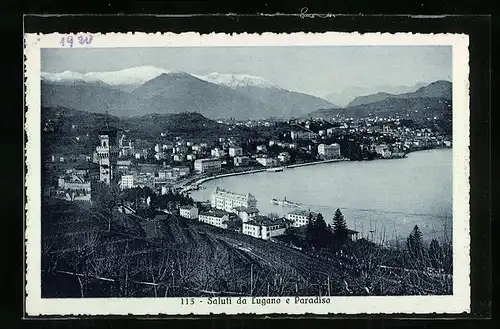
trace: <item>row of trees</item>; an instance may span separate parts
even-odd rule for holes
[[[444,246],[440,245],[437,239],[432,239],[428,248],[424,245],[421,231],[416,224],[406,241],[406,247],[408,255],[413,262],[413,267],[423,269],[430,267],[448,272],[451,272],[452,260],[452,253],[451,246]]]
[[[408,268],[421,271],[431,267],[440,271],[451,273],[452,261],[452,257],[451,244],[440,244],[437,239],[432,239],[428,246],[424,243],[422,234],[418,226],[416,225],[406,240],[406,245],[398,245],[394,248],[390,248],[382,246],[373,245],[379,254],[386,253],[386,257],[382,257],[379,265],[387,265]],[[333,220],[333,225],[327,225],[321,213],[316,216],[309,215],[309,221],[302,236],[299,229],[295,228],[289,228],[286,232],[290,242],[312,250],[316,252],[330,252],[335,254],[342,251],[345,254],[356,254],[359,247],[371,242],[361,239],[356,242],[351,241],[345,219],[341,211],[337,208]],[[357,255],[361,258],[367,256],[362,254]]]
[[[337,209],[334,215],[333,222],[333,228],[331,225],[327,225],[323,218],[322,214],[319,214],[315,217],[310,214],[308,224],[306,228],[306,241],[309,246],[315,250],[318,251],[325,249],[335,252],[341,251],[349,239],[348,228],[344,217],[340,209]]]
[[[341,211],[338,208],[333,219],[333,226],[326,223],[321,213],[314,216],[310,213],[308,219],[308,223],[304,232],[297,228],[293,227],[289,227],[286,232],[286,235],[292,243],[304,248],[311,249],[317,252],[324,251],[328,251],[336,253],[342,250],[343,248],[349,240],[349,230],[343,215]]]

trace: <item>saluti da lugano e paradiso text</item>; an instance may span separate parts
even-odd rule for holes
[[[198,305],[202,304],[211,305],[229,305],[233,304],[248,305],[259,305],[263,306],[275,304],[329,304],[332,300],[328,297],[322,297],[318,296],[314,297],[303,297],[298,296],[294,297],[210,297],[206,299],[194,298],[195,297],[187,298],[180,298],[181,305]]]

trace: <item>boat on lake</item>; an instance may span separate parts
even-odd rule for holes
[[[287,200],[286,197],[282,200],[278,199],[275,198],[271,199],[271,203],[277,205],[279,205],[289,207],[300,207],[300,204],[298,203]]]
[[[284,167],[273,167],[275,168],[270,168],[266,170],[269,172],[280,172],[284,170]]]

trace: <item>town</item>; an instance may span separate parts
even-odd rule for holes
[[[304,227],[313,219],[317,219],[319,214],[312,211],[301,210],[295,210],[289,213],[283,218],[273,218],[259,214],[256,197],[249,193],[244,195],[218,188],[213,191],[209,205],[200,202],[201,210],[192,203],[188,205],[178,203],[174,210],[165,204],[162,208],[157,201],[158,211],[169,213],[173,211],[183,218],[195,220],[224,229],[232,229],[243,234],[266,240],[270,240],[285,233],[285,229],[291,227]],[[126,172],[122,175],[119,181],[116,176],[120,173],[120,169],[128,166],[118,160],[119,156],[131,148],[131,142],[124,143],[123,138],[118,141],[116,137],[118,130],[108,125],[99,131],[100,145],[96,146],[95,157],[98,161],[99,167],[99,182],[111,188],[118,188],[123,191],[133,189],[137,187],[150,189],[159,186],[159,195],[165,195],[172,192],[170,184],[178,179],[191,176],[189,167],[179,167],[159,169],[155,172],[150,169],[155,167],[151,165],[146,166],[150,171],[143,176]],[[67,175],[58,179],[58,195],[68,201],[92,202],[92,182],[85,180],[88,172],[83,169],[67,170]],[[218,157],[194,160],[195,171],[200,174],[221,172],[221,162]],[[318,153],[325,160],[340,159],[340,149],[338,144],[325,145],[321,143],[318,147]],[[137,201],[131,200],[123,200],[117,209],[124,213],[136,213],[138,206]],[[229,153],[235,160],[243,158],[241,147],[229,146]],[[140,176],[142,183],[150,178],[153,185],[137,183]],[[147,207],[152,207],[150,194],[145,201]],[[349,236],[355,236],[358,232],[349,230]],[[181,194],[187,195],[184,190]],[[155,148],[159,149],[158,143]]]
[[[218,124],[227,127],[229,134],[204,142],[197,142],[193,139],[176,136],[168,140],[168,132],[161,132],[155,140],[137,141],[130,139],[125,132],[117,130],[107,137],[101,135],[101,145],[95,148],[92,154],[51,154],[45,162],[52,172],[60,174],[44,186],[44,195],[71,201],[91,202],[91,180],[103,180],[102,165],[110,166],[111,178],[122,190],[148,187],[158,194],[164,194],[171,190],[182,193],[201,188],[203,182],[209,179],[223,176],[268,170],[273,171],[325,162],[402,158],[411,151],[435,148],[452,148],[451,134],[443,129],[436,118],[427,118],[428,125],[416,124],[412,120],[396,118],[375,118],[360,119],[343,118],[332,120],[319,119],[278,121],[262,120],[239,122],[232,120],[219,120]],[[231,136],[229,132],[239,126],[257,130],[260,126],[272,130],[273,136],[242,140],[240,135]],[[83,130],[80,137],[77,125],[72,125],[75,144],[90,133]],[[44,131],[50,131],[54,123],[49,119],[44,124]]]

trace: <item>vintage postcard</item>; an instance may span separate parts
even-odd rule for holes
[[[25,34],[27,196],[26,207],[26,310],[28,315],[127,315],[298,314],[455,313],[470,312],[469,205],[469,61],[467,35],[450,34],[372,33],[328,33],[278,34],[143,34]]]

